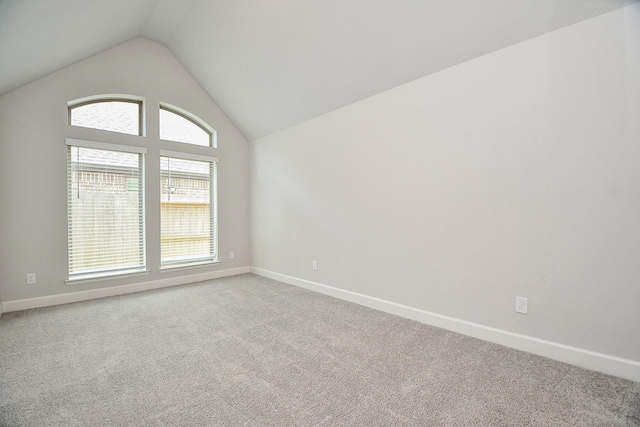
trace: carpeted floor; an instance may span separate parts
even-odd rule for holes
[[[5,314],[0,319],[0,426],[589,426],[640,426],[640,384],[586,370],[407,320],[249,274],[184,286],[41,309]]]

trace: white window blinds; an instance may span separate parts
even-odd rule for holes
[[[217,199],[216,188],[217,162],[216,158],[161,151],[160,163],[161,177],[161,264],[163,268],[215,261],[217,260]]]
[[[144,184],[144,149],[141,148],[67,139],[68,149],[68,238],[69,274],[72,280],[95,276],[110,275],[145,270]]]

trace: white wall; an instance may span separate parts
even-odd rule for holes
[[[251,143],[251,203],[252,265],[259,269],[370,296],[494,328],[640,362],[640,5],[636,4],[452,67]],[[515,296],[529,297],[529,315],[515,314]],[[318,271],[312,271],[312,260],[318,260]]]
[[[64,69],[0,97],[0,300],[4,302],[141,283],[179,281],[182,276],[203,277],[212,272],[250,266],[249,235],[248,142],[165,47],[144,39],[136,39]],[[98,135],[104,142],[142,144],[157,157],[159,149],[175,149],[175,143],[159,141],[157,108],[161,101],[183,108],[197,115],[218,131],[218,148],[215,155],[220,159],[218,172],[219,236],[221,264],[159,273],[159,209],[148,208],[159,204],[159,166],[147,164],[147,209],[148,275],[72,285],[64,284],[67,277],[66,137],[95,140]],[[67,126],[67,101],[92,95],[113,93],[130,94],[144,97],[147,108],[147,138]],[[26,285],[25,274],[35,271],[38,281],[37,285]],[[228,260],[229,251],[235,251],[235,260]]]

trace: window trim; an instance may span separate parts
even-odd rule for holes
[[[218,163],[219,161],[218,157],[197,154],[177,151],[160,149],[159,152],[160,157],[175,157],[186,160],[202,161],[207,162],[213,162]]]
[[[131,145],[123,145],[119,144],[107,143],[99,141],[84,140],[73,138],[66,138],[66,146],[74,146],[86,148],[100,149],[105,150],[118,151],[141,154],[146,154],[147,152],[146,147],[142,147]]]

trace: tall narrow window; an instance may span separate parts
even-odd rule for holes
[[[84,101],[75,101],[70,104],[68,108],[70,125],[110,131],[134,135],[142,135],[142,101],[137,100],[119,99],[109,99],[101,98],[99,99]]]
[[[163,268],[217,261],[217,216],[216,173],[217,159],[208,157],[161,151],[160,163],[161,177],[161,264]]]
[[[170,106],[167,104],[161,104],[159,112],[160,134],[161,139],[198,145],[215,147],[215,131],[200,119],[189,113],[176,107]]]
[[[69,276],[72,280],[96,276],[97,277],[145,270],[144,183],[144,149],[134,147],[68,139],[68,165],[67,172],[68,200]]]

